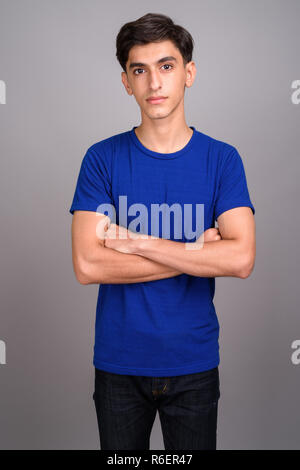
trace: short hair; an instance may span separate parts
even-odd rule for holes
[[[170,17],[162,14],[152,13],[148,13],[136,20],[125,24],[121,28],[116,39],[116,56],[122,68],[126,73],[126,64],[128,60],[129,52],[132,47],[136,45],[144,45],[153,42],[160,42],[166,40],[171,40],[177,49],[178,48],[182,56],[184,65],[192,60],[194,42],[190,33],[183,27],[174,23]]]

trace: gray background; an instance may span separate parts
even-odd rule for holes
[[[1,301],[0,339],[5,341],[7,350],[6,365],[0,365],[0,447],[8,449],[97,449],[100,443],[93,400],[94,372],[92,363],[97,285],[83,286],[75,280],[71,258],[71,215],[69,211],[83,154],[90,145],[109,136],[125,131],[140,123],[140,112],[134,98],[127,95],[121,81],[121,68],[115,57],[115,38],[122,25],[149,12],[164,13],[189,30],[195,41],[194,59],[197,66],[197,78],[192,88],[186,90],[186,121],[198,130],[236,146],[243,159],[251,199],[256,209],[257,256],[254,271],[246,280],[235,278],[216,278],[215,304],[220,324],[220,377],[221,393],[218,424],[218,449],[299,449],[299,367],[291,362],[291,343],[300,337],[299,302],[299,251],[298,247],[299,223],[299,133],[300,105],[291,103],[292,81],[299,79],[300,1],[282,0],[157,1],[43,0],[0,0],[0,79],[5,81],[7,89],[6,104],[0,105]],[[151,449],[164,449],[158,414],[151,434]]]

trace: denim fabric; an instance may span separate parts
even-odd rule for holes
[[[126,375],[116,374],[95,368],[95,386],[93,397],[96,410],[100,441],[100,449],[105,450],[149,450],[151,430],[158,410],[162,431],[165,450],[216,450],[218,401],[220,396],[219,369],[216,367],[209,370],[191,374],[167,377],[157,377]]]

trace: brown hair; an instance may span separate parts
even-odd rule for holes
[[[126,64],[128,60],[129,52],[132,47],[136,45],[142,45],[154,42],[159,42],[170,39],[179,50],[183,58],[184,66],[192,60],[192,56],[194,44],[192,36],[186,29],[179,25],[174,24],[171,18],[162,14],[148,13],[136,20],[125,24],[121,28],[116,39],[116,56],[122,68],[126,73]]]

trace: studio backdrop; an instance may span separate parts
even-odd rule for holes
[[[128,96],[121,81],[121,69],[115,55],[115,40],[120,26],[149,12],[164,13],[189,30],[195,42],[193,59],[198,67],[195,82],[185,93],[185,109],[187,124],[206,134],[235,146],[242,157],[255,213],[257,245],[255,268],[248,279],[217,277],[214,302],[220,325],[220,397],[218,424],[218,449],[299,449],[300,328],[299,305],[299,243],[300,97],[299,30],[300,4],[299,0],[190,0],[186,2],[154,1],[50,0],[0,0],[0,181],[1,226],[0,411],[0,448],[8,449],[99,449],[99,439],[93,399],[94,369],[92,364],[96,305],[98,286],[78,284],[72,268],[70,207],[82,158],[92,144],[115,134],[129,130],[140,123],[139,109],[133,97]],[[158,415],[151,434],[151,449],[164,449]]]

